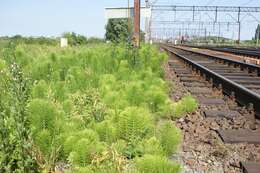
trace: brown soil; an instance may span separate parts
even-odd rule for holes
[[[242,115],[232,119],[220,118],[206,118],[202,113],[206,110],[219,109],[217,110],[228,109],[233,109],[237,108],[236,104],[230,99],[225,99],[227,105],[217,106],[200,106],[198,110],[192,114],[188,114],[183,117],[176,120],[175,123],[183,131],[183,141],[181,151],[177,154],[173,156],[173,160],[177,160],[183,164],[183,173],[238,173],[242,172],[240,166],[240,161],[251,161],[251,160],[260,162],[260,145],[246,144],[224,144],[215,130],[222,129],[240,129],[248,128],[248,120]],[[176,101],[181,98],[184,94],[188,93],[188,91],[180,81],[168,63],[164,65],[165,73],[165,78],[173,84],[173,88],[171,94],[171,98]],[[225,98],[222,94],[219,98]],[[173,60],[170,58],[169,62]],[[244,109],[239,108],[240,111]],[[212,89],[212,95],[214,93]]]

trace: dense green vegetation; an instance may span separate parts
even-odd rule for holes
[[[23,44],[30,45],[39,45],[58,46],[60,43],[60,38],[58,37],[48,37],[50,38],[44,37],[24,37],[20,35],[16,35],[12,37],[0,37],[0,49],[4,48],[5,47],[9,45],[7,44],[19,45]],[[75,32],[65,32],[62,36],[68,39],[68,42],[69,46],[76,46],[94,44],[104,43],[104,39],[94,37],[90,37],[88,38],[82,35],[74,33]]]
[[[106,27],[105,39],[108,41],[115,43],[126,42],[131,42],[133,36],[133,32],[132,29],[128,29],[130,24],[130,28],[133,28],[133,21],[131,18],[129,22],[128,19],[122,18],[111,18],[113,19],[109,19],[107,24]],[[141,36],[141,41],[144,41],[145,34],[142,30],[140,34]]]
[[[37,44],[38,45],[50,45],[55,46],[59,44],[59,40],[58,38],[50,37],[51,38],[43,37],[24,37],[20,35],[16,35],[12,37],[0,37],[0,42],[1,42],[5,41],[4,42],[9,44],[10,43],[17,45],[18,44],[25,44],[29,45],[27,44],[33,45]]]
[[[153,173],[178,173],[181,166],[168,158],[177,151],[182,137],[180,130],[175,126],[171,119],[179,117],[186,112],[191,112],[198,106],[192,97],[187,96],[175,104],[168,96],[169,84],[163,80],[164,72],[160,65],[167,60],[167,55],[158,52],[156,47],[143,44],[139,51],[130,49],[122,45],[102,44],[85,47],[71,47],[63,49],[54,46],[15,44],[1,49],[0,56],[0,142],[0,172],[57,172],[60,165],[65,165],[67,172],[86,173],[120,173],[124,172]]]
[[[113,42],[120,43],[118,42],[125,41],[126,39],[130,39],[133,31],[129,32],[128,25],[128,19],[120,18],[116,18],[114,19],[109,19],[107,24],[106,27],[106,31],[105,36],[106,40]],[[132,21],[130,23],[132,26]]]
[[[68,44],[71,46],[76,46],[90,44],[94,44],[103,43],[104,41],[103,39],[92,37],[88,38],[82,35],[74,33],[75,32],[65,32],[62,36],[68,39]]]

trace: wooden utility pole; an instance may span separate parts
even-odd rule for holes
[[[137,47],[141,46],[140,45],[140,0],[134,0],[134,45]]]

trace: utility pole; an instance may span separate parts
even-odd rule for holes
[[[256,37],[257,35],[256,41],[256,45],[260,44],[259,43],[260,33],[260,31],[257,30],[257,32]]]
[[[134,45],[137,47],[141,46],[140,45],[140,0],[134,0]]]
[[[131,13],[130,4],[130,0],[128,0],[128,9],[127,14],[128,12],[127,16],[128,14],[128,31],[130,34],[131,30]]]
[[[241,22],[240,17],[241,9],[242,8],[238,7],[238,37],[237,44],[240,44],[241,30]]]
[[[205,43],[207,44],[207,28],[205,26],[205,31],[204,35],[205,39]]]
[[[146,9],[145,24],[145,42],[148,43],[150,42],[150,23],[151,19],[150,8],[149,0],[145,0],[146,5]]]
[[[256,31],[256,45],[260,44],[259,43],[260,33],[260,25],[258,24]]]

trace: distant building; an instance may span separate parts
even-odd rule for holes
[[[61,48],[69,46],[68,45],[68,39],[66,38],[62,38],[64,37],[60,38],[60,46]]]

